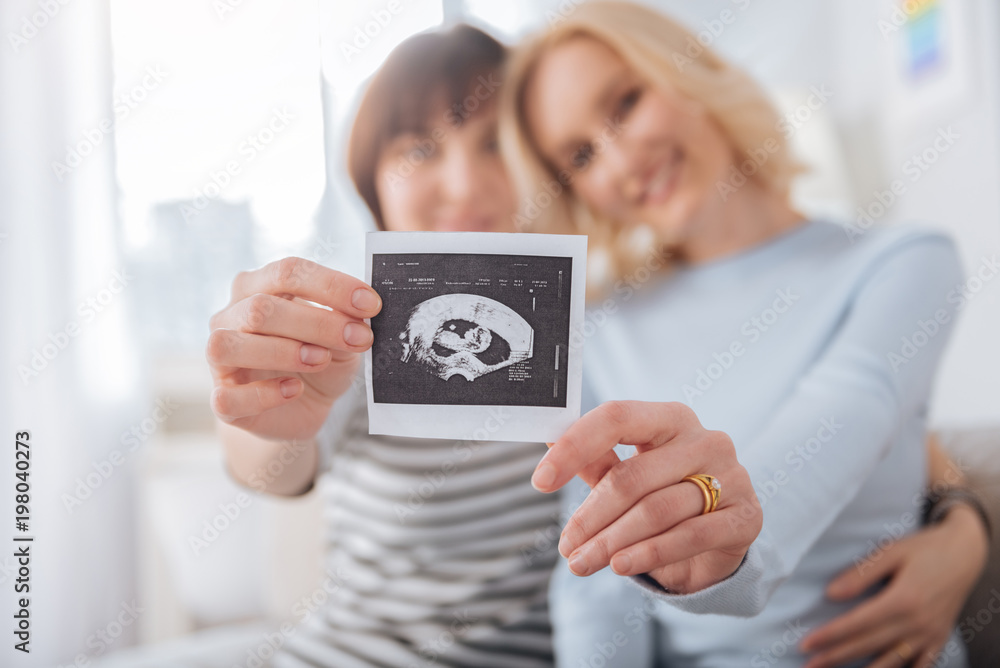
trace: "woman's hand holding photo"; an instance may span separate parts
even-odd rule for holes
[[[584,577],[609,566],[620,575],[647,574],[672,593],[692,593],[720,582],[734,573],[761,529],[763,513],[747,472],[738,462],[732,440],[723,432],[706,430],[690,408],[680,403],[610,401],[584,415],[553,445],[537,467],[531,482],[542,492],[556,491],[578,475],[592,490],[568,522],[559,542],[559,553],[568,558],[571,571]],[[637,447],[634,456],[621,461],[613,449],[618,443]],[[685,476],[707,475],[705,487]],[[719,495],[711,503],[709,484]]]
[[[373,289],[360,280],[305,259],[289,257],[253,271],[242,272],[234,278],[230,303],[212,317],[206,353],[215,384],[211,399],[212,410],[222,421],[264,438],[280,439],[311,438],[320,429],[335,399],[347,389],[359,362],[360,356],[372,343],[372,332],[363,319],[378,314],[382,302]]]

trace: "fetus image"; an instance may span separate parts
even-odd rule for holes
[[[457,293],[438,296],[420,303],[412,310],[405,330],[399,334],[402,344],[402,362],[419,364],[430,373],[446,381],[457,375],[471,382],[484,375],[532,357],[534,330],[520,315],[500,302],[478,295]]]

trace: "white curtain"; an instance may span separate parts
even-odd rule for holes
[[[114,134],[105,121],[113,120],[108,1],[6,0],[0,4],[0,249],[0,302],[4,321],[0,330],[0,418],[3,459],[0,504],[5,530],[0,569],[6,640],[0,652],[0,666],[69,666],[78,654],[98,655],[109,639],[116,648],[128,644],[138,625],[121,612],[134,601],[132,458],[115,465],[112,451],[125,452],[120,435],[141,421],[145,398],[125,325],[130,296],[127,271],[123,276],[118,259],[117,194],[114,177]],[[11,624],[14,607],[12,534],[32,536],[30,574],[31,653],[25,654],[12,649]],[[14,529],[14,434],[25,429],[31,432],[30,530],[20,533]],[[91,493],[69,512],[66,495],[77,495],[81,481]]]

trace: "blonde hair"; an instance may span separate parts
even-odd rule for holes
[[[658,11],[630,2],[596,1],[583,3],[553,21],[553,25],[517,46],[507,64],[504,89],[501,94],[500,143],[521,202],[515,221],[519,229],[531,226],[532,231],[587,234],[592,253],[602,254],[618,277],[635,268],[641,255],[628,232],[635,228],[626,221],[608,219],[591,210],[569,190],[572,176],[553,173],[532,140],[525,115],[525,90],[544,54],[575,37],[591,37],[611,48],[641,77],[653,85],[671,89],[701,104],[735,149],[737,159],[768,146],[767,159],[748,177],[787,200],[792,179],[805,168],[791,155],[783,133],[779,132],[780,116],[760,86],[751,77],[700,43],[693,33]]]

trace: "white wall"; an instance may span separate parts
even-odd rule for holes
[[[886,189],[895,178],[903,180],[907,189],[879,222],[915,221],[948,229],[958,244],[968,277],[974,276],[984,257],[1000,256],[1000,6],[993,0],[947,0],[964,12],[968,50],[971,54],[971,95],[953,105],[942,104],[942,113],[921,114],[903,106],[893,96],[890,43],[878,28],[877,20],[889,17],[893,1],[848,0],[837,4],[838,52],[833,80],[844,92],[836,109],[852,161],[856,204],[866,205],[873,201],[874,191]],[[1000,277],[986,283],[964,307],[940,370],[932,406],[931,423],[945,428],[1000,423]],[[949,128],[958,136],[952,145],[914,181],[906,166],[909,159],[931,146],[939,130]]]

